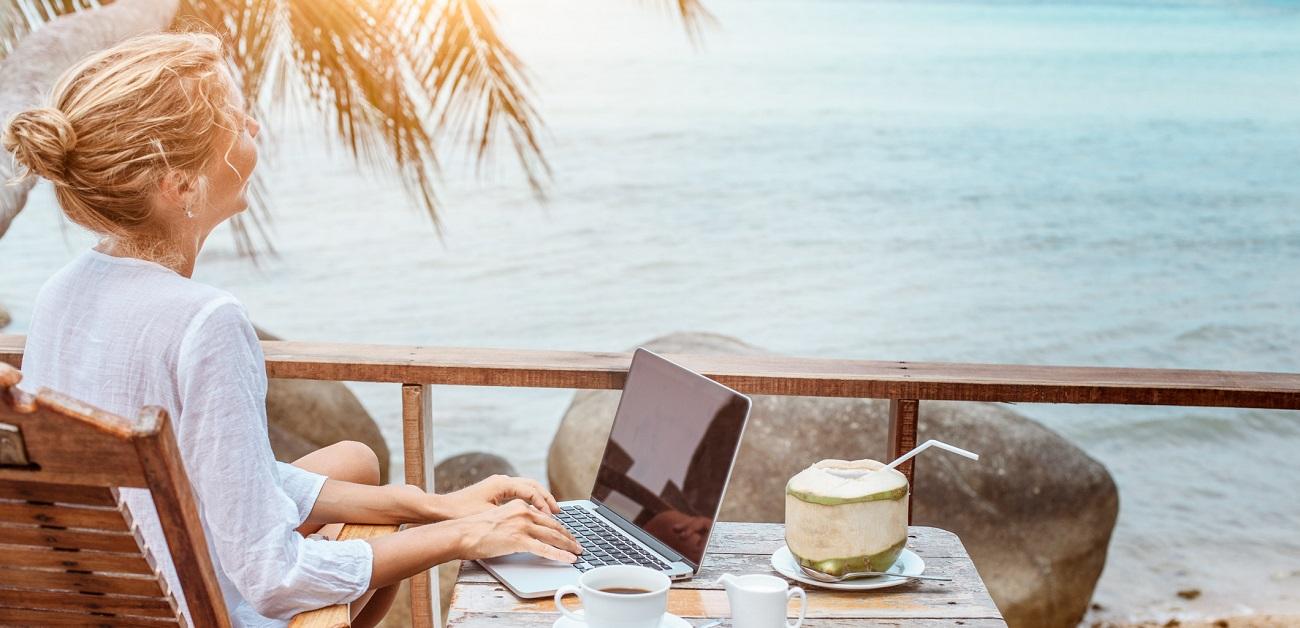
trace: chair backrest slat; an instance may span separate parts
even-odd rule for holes
[[[15,589],[55,590],[91,594],[112,594],[163,598],[167,596],[156,578],[151,576],[105,573],[98,573],[15,568],[0,571],[0,586]]]
[[[0,544],[39,546],[67,549],[82,549],[102,551],[137,553],[139,548],[136,537],[128,532],[110,532],[95,530],[81,530],[34,526],[25,526],[0,524]]]
[[[150,618],[104,615],[91,615],[71,612],[0,607],[0,626],[30,626],[53,627],[74,626],[80,628],[156,628],[167,625]]]
[[[47,590],[43,591],[19,590],[0,588],[0,606],[4,606],[42,610],[57,610],[108,614],[121,616],[154,618],[175,620],[178,613],[171,599],[138,597],[115,595],[95,595],[76,592]]]
[[[99,486],[15,481],[0,482],[0,499],[40,501],[76,505],[115,507],[118,501],[111,488]]]
[[[0,545],[0,555],[4,556],[6,566],[81,571],[153,575],[156,571],[153,565],[139,551],[132,553],[57,549],[46,547],[12,545]]]
[[[0,553],[6,568],[0,575],[0,625],[30,625],[175,626],[182,621],[175,602],[125,504],[118,499],[118,487],[149,488],[195,626],[228,628],[230,624],[203,533],[195,502],[166,413],[158,408],[144,408],[136,421],[129,421],[46,389],[31,397],[14,387],[21,376],[11,367],[0,362],[0,430],[5,439],[4,464],[0,464]]]
[[[125,532],[129,530],[120,511],[115,508],[67,506],[41,502],[0,500],[0,523],[40,525],[64,528],[76,528]]]

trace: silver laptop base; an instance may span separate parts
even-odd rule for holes
[[[517,596],[527,599],[550,597],[564,584],[575,584],[581,572],[572,565],[539,557],[526,553],[519,553],[497,558],[478,561],[485,569]],[[611,522],[611,526],[631,542],[651,554],[669,563],[669,568],[663,571],[671,580],[685,580],[694,576],[694,569],[685,562],[672,560],[625,532]],[[597,505],[588,499],[562,502],[561,506],[578,505],[590,511],[593,516],[604,518],[596,512]]]

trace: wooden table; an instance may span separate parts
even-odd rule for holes
[[[886,589],[870,591],[829,591],[798,583],[808,594],[808,611],[803,626],[811,628],[878,626],[937,627],[966,626],[979,628],[1006,627],[1005,623],[956,534],[930,527],[911,527],[908,547],[926,560],[926,574],[952,576],[954,582],[912,582]],[[785,543],[782,524],[720,523],[712,539],[700,573],[694,579],[674,583],[669,595],[668,611],[688,619],[694,625],[729,616],[728,598],[716,579],[722,574],[775,573],[770,564],[770,555]],[[448,628],[507,628],[517,626],[549,627],[559,617],[551,599],[525,600],[517,598],[475,563],[465,563],[453,593],[448,620]],[[797,613],[797,599],[790,612]]]

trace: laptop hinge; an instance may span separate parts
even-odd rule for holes
[[[692,571],[698,571],[699,565],[683,556],[636,525],[628,521],[616,512],[607,507],[598,500],[593,497],[588,499],[597,506],[597,511],[613,524],[636,538],[663,556],[674,562],[682,562],[691,567]]]

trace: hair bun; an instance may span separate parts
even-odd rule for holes
[[[33,173],[57,183],[65,182],[67,155],[76,145],[77,137],[69,119],[58,109],[45,107],[23,111],[12,117],[4,129],[3,138],[3,147],[13,154],[17,162]]]

